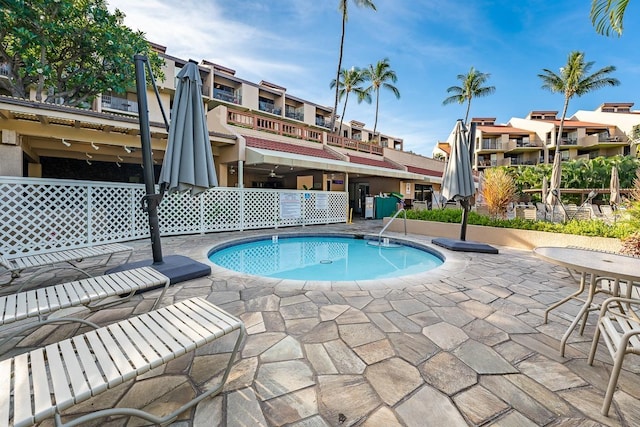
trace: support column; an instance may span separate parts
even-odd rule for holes
[[[17,132],[9,130],[1,130],[0,151],[0,176],[12,176],[23,177],[23,154],[21,146],[19,144],[19,140]]]

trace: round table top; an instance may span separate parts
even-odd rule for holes
[[[627,281],[640,281],[640,258],[607,252],[579,248],[565,247],[538,247],[534,249],[535,255],[544,260],[555,264],[582,272],[594,274],[597,276],[609,276],[617,278]]]

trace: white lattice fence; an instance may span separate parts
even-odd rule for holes
[[[0,200],[2,207],[0,211],[0,254],[48,252],[59,249],[138,239],[149,235],[148,216],[142,211],[140,202],[145,193],[144,185],[82,181],[0,177]],[[174,235],[236,230],[345,222],[347,213],[347,193],[287,190],[220,188],[214,188],[193,199],[186,194],[165,195],[159,209],[160,235]]]

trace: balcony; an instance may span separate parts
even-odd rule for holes
[[[515,158],[511,157],[513,158],[509,158],[510,162],[510,165],[523,165],[530,166],[538,164],[535,160],[519,158]]]
[[[258,107],[260,111],[266,112],[271,114],[280,115],[281,115],[281,109],[279,108],[275,108],[275,104],[272,102],[268,102],[260,100],[259,103]]]
[[[289,110],[287,111],[285,111],[285,117],[296,120],[300,121],[304,121],[304,115],[303,113]]]
[[[101,104],[103,109],[108,109],[126,112],[133,113],[138,113],[138,103],[127,99],[108,94],[102,94],[102,102]]]
[[[330,129],[330,119],[329,119],[322,117],[316,117],[315,122],[316,125],[322,127],[329,129]]]
[[[242,101],[241,95],[237,95],[231,92],[216,88],[214,88],[214,98],[221,100],[225,102],[241,105]]]
[[[508,144],[504,144],[500,141],[495,139],[483,139],[481,143],[480,151],[481,150],[488,150],[505,151],[508,146]]]
[[[295,120],[302,121],[304,121],[304,111],[303,107],[299,106],[297,106],[285,105],[285,117]]]

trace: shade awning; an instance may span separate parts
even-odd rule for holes
[[[441,182],[441,177],[437,177],[424,175],[400,170],[352,163],[340,160],[322,158],[259,148],[247,147],[245,161],[247,165],[270,164],[281,165],[345,173],[367,175],[408,180],[425,181],[437,183]]]

